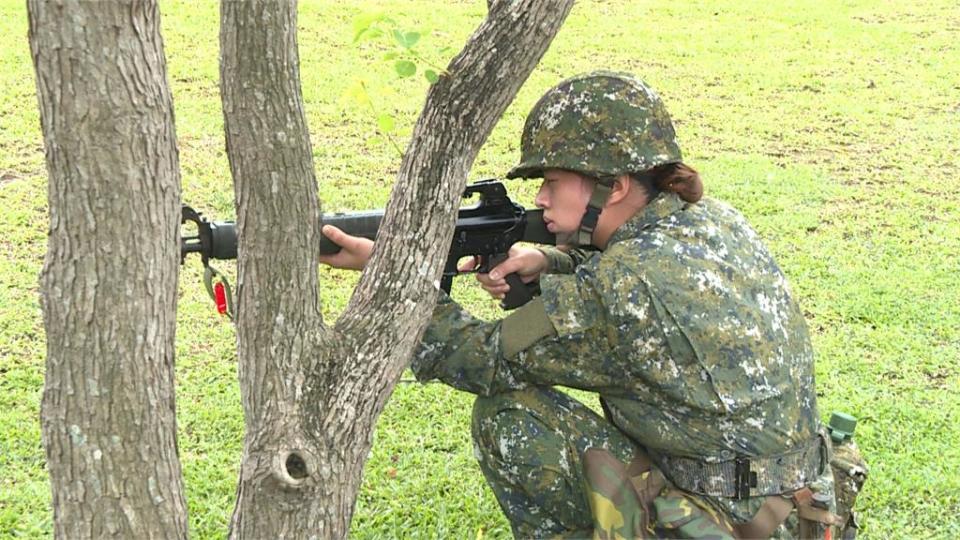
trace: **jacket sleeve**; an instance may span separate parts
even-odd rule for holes
[[[562,249],[551,246],[541,246],[537,248],[547,257],[547,274],[572,274],[578,266],[597,252],[580,248]]]
[[[458,389],[481,395],[488,395],[532,385],[561,385],[581,389],[611,391],[631,384],[607,337],[612,323],[609,318],[601,283],[589,264],[580,267],[574,274],[544,276],[541,296],[499,321],[487,322],[475,318],[446,296],[440,301],[410,367],[420,381],[437,379]]]

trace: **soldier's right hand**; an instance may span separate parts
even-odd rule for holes
[[[502,299],[510,289],[504,277],[512,273],[517,273],[524,283],[536,281],[547,268],[547,259],[543,252],[535,248],[514,245],[508,252],[508,258],[497,266],[489,273],[478,273],[476,277],[483,289],[496,299]],[[461,271],[473,269],[473,262],[471,261],[461,267]]]

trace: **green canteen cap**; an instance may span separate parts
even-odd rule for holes
[[[521,140],[521,162],[507,173],[508,178],[541,178],[546,168],[566,169],[599,178],[603,183],[612,183],[612,178],[626,173],[641,172],[660,165],[679,162],[682,158],[671,120],[659,96],[641,80],[629,74],[599,71],[566,79],[544,94],[527,117]]]
[[[831,437],[835,442],[840,442],[853,436],[857,423],[857,419],[851,415],[841,412],[833,412],[829,422],[829,429]]]

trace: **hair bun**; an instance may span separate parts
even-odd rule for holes
[[[658,189],[662,191],[668,191],[676,193],[685,201],[691,203],[696,203],[702,198],[704,188],[698,172],[690,167],[682,163],[676,163],[661,167],[654,181]]]

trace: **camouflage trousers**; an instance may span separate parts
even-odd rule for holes
[[[477,399],[473,410],[472,431],[475,453],[484,474],[517,538],[559,537],[564,538],[701,538],[734,539],[732,522],[747,522],[762,504],[762,497],[736,501],[696,496],[676,489],[666,482],[650,496],[649,504],[641,504],[620,494],[625,478],[616,478],[626,471],[629,464],[645,459],[645,451],[603,417],[568,395],[551,388],[536,387]],[[620,463],[621,472],[603,465],[588,467],[594,474],[585,473],[585,454],[591,449],[591,455],[602,453],[610,463]],[[659,470],[654,466],[626,480],[634,485],[662,478]],[[786,527],[782,525],[773,538],[792,538]]]

